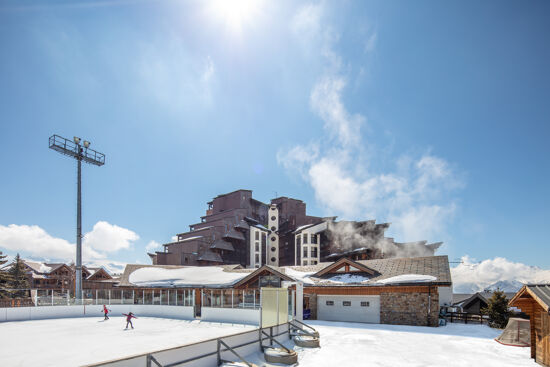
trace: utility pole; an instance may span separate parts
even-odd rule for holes
[[[49,139],[49,148],[57,151],[62,154],[75,158],[77,161],[77,233],[76,238],[77,244],[76,253],[75,296],[77,303],[81,303],[82,299],[82,250],[81,246],[82,238],[82,233],[81,196],[81,161],[98,166],[105,165],[105,155],[89,148],[91,142],[83,140],[83,147],[80,143],[81,139],[75,136],[72,141],[56,135],[52,135]]]

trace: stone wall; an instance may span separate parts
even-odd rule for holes
[[[439,304],[438,293],[435,291],[430,294],[431,304],[429,317],[428,315],[428,303],[429,293],[394,293],[384,292],[380,294],[380,322],[383,324],[393,324],[423,326],[438,326]]]

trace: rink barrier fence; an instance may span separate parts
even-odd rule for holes
[[[273,326],[220,337],[158,351],[82,366],[83,367],[170,367],[178,366],[193,367],[207,367],[218,366],[220,362],[227,361],[244,362],[237,356],[245,356],[264,351],[263,347],[278,345],[291,338],[289,322]]]
[[[53,306],[31,307],[4,308],[0,310],[0,322],[36,320],[48,319],[83,317],[102,317],[103,313],[103,305],[74,305],[72,306]],[[119,316],[123,313],[132,312],[138,316],[169,318],[190,320],[194,320],[194,307],[190,306],[147,305],[134,305],[127,304],[123,305],[108,305],[110,310],[109,315],[114,316]]]

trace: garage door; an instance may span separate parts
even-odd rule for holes
[[[317,299],[317,315],[319,320],[356,322],[375,323],[380,323],[380,296],[343,296],[319,295]]]

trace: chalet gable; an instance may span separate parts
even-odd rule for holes
[[[550,313],[550,284],[529,284],[523,286],[510,301],[509,305],[513,306],[517,306],[521,308],[521,302],[532,299],[539,304],[541,308]]]
[[[108,280],[113,278],[108,274],[106,270],[102,268],[100,268],[92,274],[87,277],[87,280]]]
[[[378,272],[360,263],[354,261],[348,258],[341,258],[341,259],[312,275],[312,277],[321,277],[325,275],[333,274],[354,273],[366,273],[372,276],[376,275]]]
[[[68,266],[65,264],[59,264],[51,270],[48,274],[48,275],[53,276],[70,276],[73,274],[73,270]]]
[[[233,285],[235,289],[236,288],[248,288],[249,286],[252,288],[256,288],[258,285],[259,278],[263,276],[274,276],[280,278],[281,280],[292,281],[296,280],[287,275],[280,272],[269,266],[264,265],[251,273]]]

